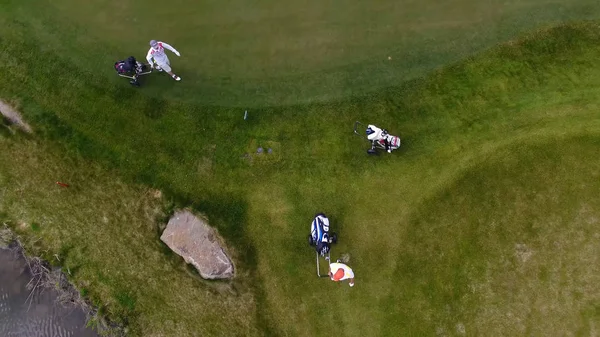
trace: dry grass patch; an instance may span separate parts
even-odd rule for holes
[[[592,325],[600,323],[600,317],[597,311],[600,300],[600,247],[597,242],[600,237],[600,230],[597,226],[588,227],[576,217],[543,223],[542,239],[530,242],[528,247],[524,244],[517,244],[514,256],[504,255],[495,264],[490,264],[483,284],[478,285],[476,293],[481,296],[482,301],[475,317],[472,327],[478,334],[501,336],[536,335],[560,335],[564,336],[572,334],[590,335]]]
[[[59,259],[62,266],[71,273],[72,282],[86,292],[100,311],[119,321],[128,323],[130,331],[137,335],[162,334],[166,336],[225,335],[231,328],[243,335],[256,335],[254,294],[246,286],[238,287],[235,292],[223,293],[187,274],[185,269],[158,240],[158,223],[165,218],[168,203],[156,190],[127,184],[97,166],[78,160],[67,159],[55,150],[32,141],[16,140],[8,143],[0,154],[0,171],[11,183],[3,186],[3,197],[0,201],[0,214],[8,214],[15,219],[13,228],[25,238],[24,244],[28,251],[41,255],[48,261]],[[62,187],[56,184],[57,180],[69,183],[69,187]]]

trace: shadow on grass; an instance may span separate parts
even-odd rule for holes
[[[172,198],[173,202],[165,212],[166,216],[158,223],[156,235],[161,247],[162,251],[167,257],[170,263],[175,269],[182,270],[205,286],[210,291],[218,294],[237,295],[243,291],[251,291],[255,297],[259,308],[266,304],[266,294],[261,277],[257,272],[257,252],[246,231],[248,206],[246,201],[237,195],[220,193],[216,194],[208,194],[199,198],[166,189],[165,194]],[[218,230],[219,234],[223,236],[228,244],[228,248],[233,249],[237,277],[231,280],[207,280],[201,277],[199,273],[193,266],[186,264],[180,256],[175,253],[164,243],[159,239],[169,219],[177,209],[190,208],[193,212],[205,215],[210,225]],[[264,314],[264,310],[257,309],[256,314],[257,328],[267,335],[274,335],[273,324]],[[238,279],[243,274],[245,279]]]
[[[159,119],[165,114],[167,106],[167,102],[163,99],[154,97],[148,97],[144,106],[143,111],[144,115],[151,119]]]

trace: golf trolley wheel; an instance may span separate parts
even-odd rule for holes
[[[368,152],[367,153],[370,155],[377,155],[377,151],[374,149],[370,149],[366,151]]]
[[[308,238],[308,242],[310,246],[313,246],[314,244],[314,242],[312,237],[309,233]]]
[[[332,233],[330,237],[330,243],[334,244],[337,243],[337,235],[336,233]]]

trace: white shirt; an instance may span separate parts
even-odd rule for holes
[[[160,63],[166,63],[168,62],[168,58],[165,52],[165,48],[171,50],[173,53],[178,54],[178,51],[174,48],[168,44],[164,42],[158,42],[157,47],[156,49],[152,48],[153,47],[150,48],[146,58],[149,63],[152,63],[153,58],[156,63],[162,64]]]
[[[344,275],[339,281],[350,279],[354,278],[353,270],[349,267],[346,265],[342,263],[331,263],[330,266],[330,270],[332,274],[335,274],[338,270],[339,269],[343,269],[344,273]]]

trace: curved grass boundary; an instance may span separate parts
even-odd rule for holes
[[[94,78],[88,81],[86,68],[69,68],[67,60],[51,51],[29,52],[39,49],[39,41],[18,39],[28,28],[17,28],[2,37],[3,74],[14,75],[0,83],[1,98],[17,102],[27,121],[32,121],[46,145],[1,135],[6,151],[2,153],[0,185],[4,186],[1,212],[8,213],[29,237],[33,249],[58,253],[75,272],[75,277],[108,314],[128,321],[133,334],[192,335],[196,332],[248,335],[261,334],[319,335],[335,322],[347,322],[346,335],[395,335],[396,329],[417,333],[477,330],[481,324],[499,332],[504,324],[485,315],[467,320],[459,298],[466,278],[451,273],[464,271],[454,257],[462,257],[460,248],[447,257],[457,268],[447,268],[445,259],[428,259],[428,252],[419,256],[419,236],[431,244],[460,245],[460,241],[416,231],[424,220],[435,222],[436,216],[457,216],[448,204],[466,202],[476,206],[477,194],[466,200],[448,198],[448,191],[475,191],[487,175],[508,179],[506,187],[530,184],[526,174],[515,180],[505,171],[477,163],[506,154],[507,165],[526,158],[524,167],[536,168],[537,159],[553,168],[561,151],[574,152],[564,167],[583,166],[595,147],[586,147],[585,135],[598,135],[599,77],[596,61],[600,53],[596,22],[539,31],[407,85],[344,101],[253,111],[245,122],[236,109],[196,106],[147,96]],[[153,207],[165,207],[144,187],[129,186],[137,181],[162,189],[167,197],[205,213],[239,252],[243,272],[247,273],[229,294],[196,282],[164,252],[157,239]],[[334,253],[350,252],[353,267],[361,276],[352,292],[324,280],[315,287],[313,252],[304,243],[308,221],[317,210],[329,213],[342,238]],[[395,155],[366,159],[365,142],[351,135],[351,125],[356,119],[376,122],[403,136],[403,148]],[[581,144],[569,148],[529,151],[530,147],[505,152],[503,145],[518,141],[514,146],[532,139],[547,139],[557,134],[562,140],[581,135]],[[280,160],[262,165],[251,165],[242,157],[250,145],[268,141],[281,144]],[[429,274],[409,273],[405,279],[398,276],[420,258],[426,260]],[[53,177],[62,175],[76,182],[73,189],[57,190]],[[163,295],[167,284],[171,295],[182,289],[189,292],[174,299]],[[414,298],[407,298],[399,286],[417,289]],[[467,305],[488,305],[485,299],[475,298]],[[470,223],[462,224],[463,235],[472,235]],[[475,217],[479,211],[465,206],[464,213]],[[502,269],[489,269],[494,283]],[[372,224],[381,224],[364,236],[364,228]],[[585,315],[594,318],[593,306],[584,308]],[[507,300],[502,308],[521,310]],[[472,172],[472,179],[459,179],[462,172]],[[388,323],[386,315],[400,322],[399,327]],[[405,299],[413,300],[413,307],[401,306]],[[437,296],[427,299],[427,287]],[[472,255],[478,243],[465,251]],[[575,201],[579,195],[564,193]],[[482,235],[475,240],[493,240]],[[442,221],[431,225],[443,228]]]
[[[466,285],[477,281],[476,274],[469,274],[474,262],[496,264],[497,255],[488,255],[485,245],[469,243],[483,241],[488,243],[503,237],[478,237],[488,226],[501,221],[507,232],[520,227],[528,214],[518,215],[522,208],[535,213],[539,217],[556,215],[565,211],[564,231],[578,225],[567,218],[576,207],[585,207],[590,221],[597,217],[600,206],[596,197],[581,204],[581,198],[595,193],[597,184],[593,174],[598,174],[596,153],[600,135],[597,128],[595,133],[553,133],[533,134],[492,145],[466,162],[453,163],[451,159],[442,158],[434,163],[444,167],[441,173],[429,171],[428,163],[392,166],[398,174],[389,174],[390,167],[380,166],[372,172],[340,181],[335,189],[315,191],[310,185],[296,181],[284,183],[290,176],[274,176],[277,188],[269,187],[257,188],[250,197],[250,223],[263,223],[261,227],[253,226],[250,232],[257,244],[270,233],[281,233],[282,237],[303,237],[307,228],[306,215],[317,209],[332,215],[332,227],[340,234],[340,243],[334,247],[334,257],[349,253],[351,264],[357,275],[357,290],[316,279],[314,272],[314,255],[302,240],[273,242],[258,251],[259,270],[264,275],[270,315],[281,320],[288,316],[295,317],[299,325],[281,325],[281,334],[300,335],[317,335],[335,321],[344,335],[366,335],[431,334],[441,330],[451,334],[459,323],[470,332],[483,333],[487,327],[494,335],[521,334],[520,326],[510,330],[505,317],[486,317],[488,326],[467,315],[492,304],[488,301],[502,301],[504,308],[516,309],[518,298],[509,301],[487,294],[486,302],[474,295],[464,302],[457,300],[471,291]],[[493,195],[509,204],[515,197],[504,192],[516,187],[515,193],[526,198],[530,186],[526,180],[531,178],[531,187],[542,198],[554,198],[558,204],[567,203],[569,207],[542,208],[532,204],[532,211],[521,203],[520,208],[494,208],[495,204],[487,204],[485,195]],[[548,331],[540,321],[529,321],[533,331]],[[546,181],[557,190],[549,194],[541,187]],[[532,289],[540,280],[520,278]],[[480,183],[486,179],[496,188],[506,185],[500,192]],[[574,193],[570,187],[579,185],[585,194]],[[576,246],[570,246],[570,256],[577,255]],[[586,329],[574,320],[568,328],[576,327]],[[586,301],[595,301],[596,295],[590,292]],[[553,231],[551,238],[558,239],[559,232]],[[560,304],[554,299],[547,299],[554,306]],[[493,278],[487,286],[497,287]],[[596,225],[590,223],[587,229],[593,231]],[[538,173],[546,171],[553,179]],[[592,264],[592,254],[585,263]],[[489,273],[496,273],[496,269],[489,267]],[[580,165],[583,170],[572,170]],[[573,301],[573,306],[584,305]],[[572,287],[573,291],[586,291]],[[520,310],[532,310],[521,306]]]
[[[529,144],[518,143],[495,152],[484,162],[464,173],[462,177],[415,212],[401,240],[403,246],[395,264],[396,291],[390,291],[385,302],[390,313],[382,318],[382,322],[398,322],[394,309],[406,314],[400,316],[417,318],[414,322],[387,326],[389,334],[399,330],[414,333],[411,327],[419,326],[424,334],[439,333],[462,334],[457,330],[464,329],[470,334],[506,335],[590,333],[600,320],[597,308],[600,303],[600,292],[593,286],[598,281],[597,244],[600,203],[597,192],[600,174],[596,152],[600,143],[600,137],[596,136],[560,138]],[[411,314],[416,307],[418,312],[432,313],[426,323]]]
[[[166,76],[153,75],[145,84],[143,92],[149,96],[187,102],[191,104],[250,108],[325,102],[370,93],[424,76],[431,72],[479,53],[527,32],[565,22],[599,19],[600,4],[592,0],[575,0],[564,2],[549,0],[508,0],[501,3],[484,3],[474,0],[431,1],[381,1],[340,3],[329,1],[314,1],[284,4],[271,0],[263,0],[251,3],[239,0],[216,4],[204,2],[172,2],[123,0],[116,3],[94,0],[82,3],[71,0],[43,1],[23,0],[2,4],[4,32],[25,28],[27,40],[36,39],[36,50],[49,51],[62,57],[66,64],[49,72],[70,72],[73,66],[80,69],[71,76],[84,76],[88,83],[101,82],[124,86],[126,81],[115,76],[111,63],[130,55],[143,58],[147,51],[148,35],[167,40],[183,52],[181,59],[172,55],[175,69],[185,80],[176,84]],[[40,57],[39,62],[46,65],[53,64]]]

